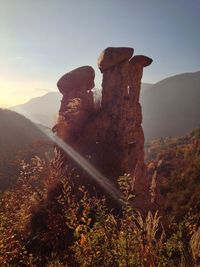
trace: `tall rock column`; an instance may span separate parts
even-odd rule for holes
[[[124,138],[125,136],[124,144],[126,148],[125,151],[124,164],[124,168],[129,171],[133,175],[134,179],[134,186],[138,191],[142,191],[142,187],[143,189],[147,185],[146,168],[144,162],[144,135],[142,127],[142,110],[140,102],[141,81],[143,73],[143,68],[151,64],[153,60],[148,57],[141,55],[136,55],[130,59],[129,64],[129,104],[127,108],[127,125],[126,123]]]
[[[144,161],[144,137],[143,130],[141,125],[142,121],[142,116],[141,107],[139,100],[141,85],[141,81],[143,72],[143,68],[151,64],[152,60],[145,56],[136,56],[132,57],[133,52],[133,48],[115,48],[109,47],[102,52],[98,60],[98,64],[100,69],[103,74],[102,91],[102,112],[104,114],[104,135],[111,139],[114,144],[113,149],[117,149],[118,157],[118,162],[121,174],[126,173],[130,173],[133,177],[133,189],[142,195],[148,192]]]

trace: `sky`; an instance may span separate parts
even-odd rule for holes
[[[200,33],[199,29],[200,21],[200,0],[78,0],[0,0],[0,107],[8,107],[23,103],[34,97],[42,95],[50,91],[57,91],[56,82],[65,73],[83,65],[91,65],[96,71],[96,84],[99,88],[101,81],[101,75],[97,65],[97,59],[102,50],[110,46],[126,46],[135,48],[135,54],[143,54],[152,58],[154,63],[145,69],[142,82],[154,83],[164,78],[180,73],[196,71],[200,70]]]

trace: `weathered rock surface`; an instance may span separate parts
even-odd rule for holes
[[[81,88],[87,89],[92,89],[94,86],[94,81],[95,73],[92,67],[88,66],[84,66],[75,69],[70,72],[67,73],[61,77],[57,83],[57,86],[59,90],[63,95],[67,93],[69,94],[70,92],[68,91],[73,91],[74,94],[76,92],[78,95],[80,87]]]
[[[134,57],[130,59],[130,63],[136,64],[140,64],[141,65],[144,67],[149,66],[152,62],[153,60],[151,58],[141,55],[138,55],[134,56]]]
[[[103,74],[101,109],[95,110],[91,89],[94,83],[94,72],[92,68],[87,66],[76,69],[64,75],[58,82],[59,89],[63,94],[58,123],[56,129],[57,133],[62,139],[73,147],[86,158],[105,175],[115,182],[120,174],[129,173],[133,176],[133,181],[132,185],[133,191],[137,196],[136,201],[138,207],[143,205],[144,207],[148,205],[148,185],[146,177],[146,168],[144,162],[144,137],[143,130],[141,126],[142,120],[141,106],[139,102],[141,84],[141,80],[143,73],[143,67],[147,66],[152,63],[152,59],[141,55],[132,57],[133,52],[133,48],[115,48],[109,47],[102,52],[98,60],[98,64],[100,69]],[[69,164],[70,160],[66,158],[66,164]],[[84,179],[89,179],[84,176]]]
[[[107,69],[125,60],[130,59],[133,54],[134,49],[133,48],[125,47],[108,47],[101,53],[98,59],[98,64],[99,68],[102,72]]]
[[[142,115],[141,106],[139,102],[141,84],[141,80],[143,73],[143,67],[148,66],[153,60],[144,56],[134,56],[132,59],[128,58],[119,63],[114,66],[102,70],[103,74],[103,81],[102,85],[103,89],[102,94],[102,107],[104,115],[104,124],[106,120],[107,128],[104,129],[104,135],[107,131],[107,136],[112,139],[113,147],[117,147],[118,161],[117,165],[119,170],[123,173],[130,173],[133,177],[133,189],[138,197],[138,202],[145,202],[145,198],[148,199],[144,194],[148,194],[148,186],[146,178],[146,169],[144,163],[144,137],[143,130],[141,126],[142,120]],[[112,50],[110,50],[110,54],[112,54]]]

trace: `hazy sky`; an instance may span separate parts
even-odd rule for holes
[[[56,91],[56,82],[61,75],[81,65],[90,65],[94,67],[96,72],[96,83],[100,84],[101,77],[96,64],[97,57],[103,49],[109,46],[129,46],[135,48],[135,54],[144,54],[153,58],[154,63],[144,71],[143,82],[156,82],[165,77],[179,73],[200,70],[200,0],[71,0],[0,0],[0,107],[10,106],[27,101],[31,97],[41,95],[48,91]]]

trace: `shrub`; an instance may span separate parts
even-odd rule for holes
[[[196,238],[190,239],[197,229],[198,223],[197,215],[189,214],[181,223],[172,222],[167,225],[168,230],[164,231],[158,211],[153,214],[150,210],[145,216],[134,209],[134,196],[131,189],[132,176],[127,175],[120,177],[118,182],[121,193],[122,210],[119,214],[108,208],[106,197],[98,198],[92,195],[82,186],[78,188],[72,183],[77,176],[72,172],[65,176],[61,170],[59,154],[52,160],[33,158],[30,164],[22,162],[20,176],[15,188],[2,194],[0,205],[0,266],[68,266],[72,267],[81,266],[85,267],[89,266],[150,267],[193,266],[191,251],[196,255]]]

